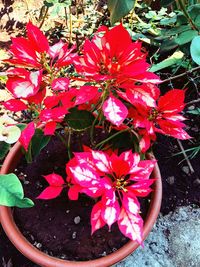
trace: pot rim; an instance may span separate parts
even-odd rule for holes
[[[133,252],[139,245],[136,241],[130,241],[122,247],[116,251],[104,257],[92,260],[86,261],[70,261],[64,260],[50,256],[39,250],[32,245],[23,235],[18,228],[15,223],[12,215],[11,208],[4,206],[0,206],[0,221],[4,230],[6,234],[10,240],[19,251],[30,260],[43,267],[75,267],[73,266],[82,267],[103,267],[110,266],[120,261]],[[152,228],[158,216],[160,209],[162,197],[162,185],[160,172],[157,162],[153,171],[153,176],[157,178],[153,186],[153,190],[149,210],[144,223],[143,234],[143,240],[145,240]],[[0,174],[5,174],[9,173],[13,171],[22,155],[21,149],[21,145],[18,141],[12,148],[5,159],[3,165],[1,169]],[[148,154],[149,159],[155,159],[152,154]]]

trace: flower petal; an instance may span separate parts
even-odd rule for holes
[[[7,109],[11,111],[17,112],[19,111],[26,110],[28,107],[25,103],[20,100],[16,99],[11,99],[2,103],[6,109]]]
[[[91,214],[91,224],[92,228],[91,230],[92,234],[97,230],[104,226],[106,224],[102,218],[101,216],[102,208],[102,204],[100,201],[96,203],[93,207]]]
[[[141,245],[142,245],[143,237],[143,221],[139,214],[136,215],[129,212],[123,207],[122,207],[118,220],[118,225],[121,232],[127,237],[134,241],[136,241]]]
[[[111,122],[117,126],[120,126],[126,117],[127,117],[128,111],[126,107],[121,101],[116,98],[111,96],[104,102],[103,107],[103,111],[106,118]]]
[[[29,144],[35,132],[35,127],[34,122],[30,122],[25,129],[21,132],[21,136],[20,136],[19,140],[21,144],[27,152]]]

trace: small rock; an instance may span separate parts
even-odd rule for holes
[[[186,173],[187,174],[191,173],[190,172],[190,171],[188,166],[183,166],[182,169],[182,171]]]
[[[42,244],[41,243],[37,243],[36,246],[39,250],[42,246]]]
[[[34,236],[32,235],[30,235],[31,240],[34,241]]]
[[[72,237],[72,239],[76,239],[77,233],[75,232],[73,232]]]
[[[61,254],[60,257],[62,259],[66,259],[68,257],[64,254]]]
[[[188,107],[188,110],[194,110],[196,108],[194,107],[196,106],[192,105]]]
[[[170,183],[170,185],[174,184],[175,178],[174,176],[169,176],[166,180],[169,185]]]
[[[54,234],[53,238],[56,239],[56,236]]]
[[[81,219],[80,216],[78,216],[74,218],[74,222],[75,224],[79,224]]]
[[[196,185],[200,185],[200,178],[196,178],[198,179],[195,179],[193,183]]]
[[[66,210],[67,215],[70,211],[71,210]]]
[[[105,250],[102,254],[99,255],[103,257],[107,255]]]

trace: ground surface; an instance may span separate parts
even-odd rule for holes
[[[115,265],[115,267],[139,267],[137,266],[146,267],[192,267],[198,267],[200,263],[200,234],[199,230],[200,226],[200,209],[194,206],[189,206],[178,208],[175,213],[170,212],[167,216],[162,216],[161,214],[154,228],[145,242],[145,246],[144,249],[140,248],[130,256],[123,261]]]

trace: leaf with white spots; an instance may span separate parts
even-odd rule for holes
[[[134,196],[127,196],[127,194],[125,193],[123,193],[123,205],[128,212],[136,215],[139,213],[140,209],[140,204],[136,197]]]
[[[134,167],[135,169],[135,166],[137,166],[140,160],[140,155],[137,153],[132,153],[132,151],[130,150],[128,151],[126,151],[120,154],[120,158],[129,164],[130,170],[130,174],[132,171]]]
[[[135,169],[133,168],[132,174],[130,178],[131,180],[136,181],[141,180],[145,180],[149,179],[150,176],[155,166],[156,162],[156,160],[143,160],[141,161],[140,161],[138,165],[138,169]]]
[[[111,96],[104,102],[103,107],[103,111],[106,118],[112,123],[117,126],[120,126],[123,122],[126,117],[127,117],[128,111],[125,105],[118,99],[112,96]]]
[[[101,216],[102,208],[102,204],[100,201],[96,203],[93,207],[91,214],[91,218],[92,234],[97,230],[104,226],[105,224],[105,223]]]
[[[109,228],[110,228],[113,223],[117,221],[120,211],[120,207],[118,202],[116,201],[110,205],[108,205],[103,208],[102,215],[103,220],[108,224]]]
[[[110,172],[110,163],[109,158],[107,154],[101,151],[92,151],[92,155],[96,166],[99,170],[103,172],[108,173]]]
[[[82,186],[87,187],[92,187],[98,185],[100,182],[100,178],[98,174],[91,168],[85,164],[84,164],[77,166],[73,167],[69,167],[70,170],[76,182]]]
[[[143,221],[140,215],[136,215],[129,212],[123,207],[122,207],[118,220],[118,225],[121,232],[127,237],[134,241],[136,241],[141,245],[142,245],[143,237]]]
[[[55,91],[64,91],[68,90],[69,85],[70,81],[68,78],[60,77],[62,78],[57,78],[53,80],[52,85],[52,89]]]

